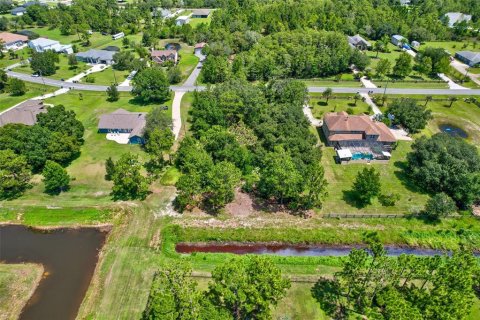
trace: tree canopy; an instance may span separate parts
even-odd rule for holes
[[[432,119],[431,111],[426,109],[425,106],[419,105],[415,99],[407,98],[397,99],[391,102],[388,107],[386,113],[394,116],[393,121],[392,119],[393,124],[398,124],[402,126],[406,129],[411,133],[417,133],[423,129],[424,129],[430,119]]]
[[[475,146],[471,145],[463,139],[453,137],[447,134],[439,133],[430,138],[422,137],[416,140],[412,146],[412,152],[407,155],[407,172],[414,182],[426,191],[438,193],[443,192],[452,197],[460,208],[468,208],[474,201],[478,201],[480,196],[480,157]]]

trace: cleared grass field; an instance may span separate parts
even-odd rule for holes
[[[33,293],[42,277],[43,272],[43,268],[41,265],[33,264],[0,264],[0,320],[9,320],[18,319],[23,308]]]
[[[19,57],[17,58],[12,59],[9,53],[4,53],[4,57],[0,59],[0,68],[4,68],[13,64],[18,63],[28,58],[28,50],[29,49],[25,48],[20,50],[15,51],[15,54]]]
[[[131,72],[127,70],[123,71],[115,70],[111,67],[109,67],[101,71],[93,73],[88,76],[94,79],[94,80],[93,84],[104,85],[110,85],[115,83],[115,79],[118,84],[119,84],[125,80]],[[84,77],[81,81],[81,82],[86,83],[86,77]]]
[[[473,40],[455,41],[438,41],[426,42],[422,44],[421,48],[430,47],[437,48],[441,48],[446,50],[452,55],[459,51],[467,51],[480,52],[480,47],[476,41],[472,39]]]

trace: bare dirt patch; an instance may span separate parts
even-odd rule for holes
[[[255,211],[254,207],[254,203],[250,195],[242,192],[242,191],[237,189],[235,192],[235,197],[234,201],[228,204],[225,208],[226,213],[232,216],[242,217],[246,217],[252,215]]]

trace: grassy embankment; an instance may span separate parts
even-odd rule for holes
[[[43,268],[41,265],[33,264],[0,264],[0,320],[13,320],[18,318],[22,309],[30,298],[37,286],[43,274]]]
[[[33,177],[34,186],[18,199],[0,202],[2,215],[1,220],[11,220],[19,217],[19,221],[31,225],[71,224],[105,222],[110,216],[102,209],[111,207],[115,204],[109,195],[112,184],[104,179],[104,162],[109,157],[117,160],[124,152],[131,152],[139,155],[141,160],[145,158],[145,154],[139,145],[121,145],[106,139],[104,134],[97,134],[98,119],[101,114],[108,113],[120,108],[132,111],[149,112],[156,104],[143,105],[138,102],[128,93],[122,93],[119,102],[107,102],[105,93],[85,92],[71,92],[45,101],[53,105],[62,104],[68,109],[75,111],[78,119],[82,121],[85,127],[84,144],[81,149],[81,156],[74,160],[67,170],[73,179],[70,190],[57,196],[51,196],[44,193],[44,187],[39,174]],[[161,104],[170,106],[167,114],[171,115],[171,100]],[[79,94],[84,97],[80,100]]]

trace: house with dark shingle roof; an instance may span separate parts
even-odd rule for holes
[[[101,50],[91,49],[85,52],[81,52],[76,54],[76,59],[87,63],[96,64],[100,64],[98,63],[110,65],[114,63],[113,56],[117,53],[113,51]]]
[[[29,100],[20,104],[14,108],[6,111],[0,115],[0,127],[4,126],[8,124],[22,124],[26,125],[31,126],[37,123],[37,114],[48,112],[46,107],[41,100]]]
[[[194,18],[208,18],[208,17],[211,13],[211,9],[194,9],[193,8],[191,17]]]
[[[343,111],[335,113],[327,113],[324,117],[322,128],[324,134],[328,145],[337,148],[360,147],[385,151],[390,152],[396,141],[395,137],[384,123],[373,121],[368,115],[350,115]]]
[[[17,16],[21,16],[27,12],[26,8],[22,7],[17,7],[15,8],[14,8],[10,11],[11,15]]]
[[[455,53],[455,58],[465,63],[471,67],[473,67],[480,66],[480,52],[462,51]]]
[[[348,36],[347,39],[350,47],[355,48],[353,49],[365,50],[369,49],[371,47],[371,43],[366,40],[358,34],[353,36]]]
[[[119,109],[109,114],[101,115],[100,120],[98,126],[98,133],[125,133],[129,134],[128,138],[129,144],[143,144],[144,142],[143,134],[146,123],[146,117],[147,113],[143,112],[130,112],[123,109]]]

